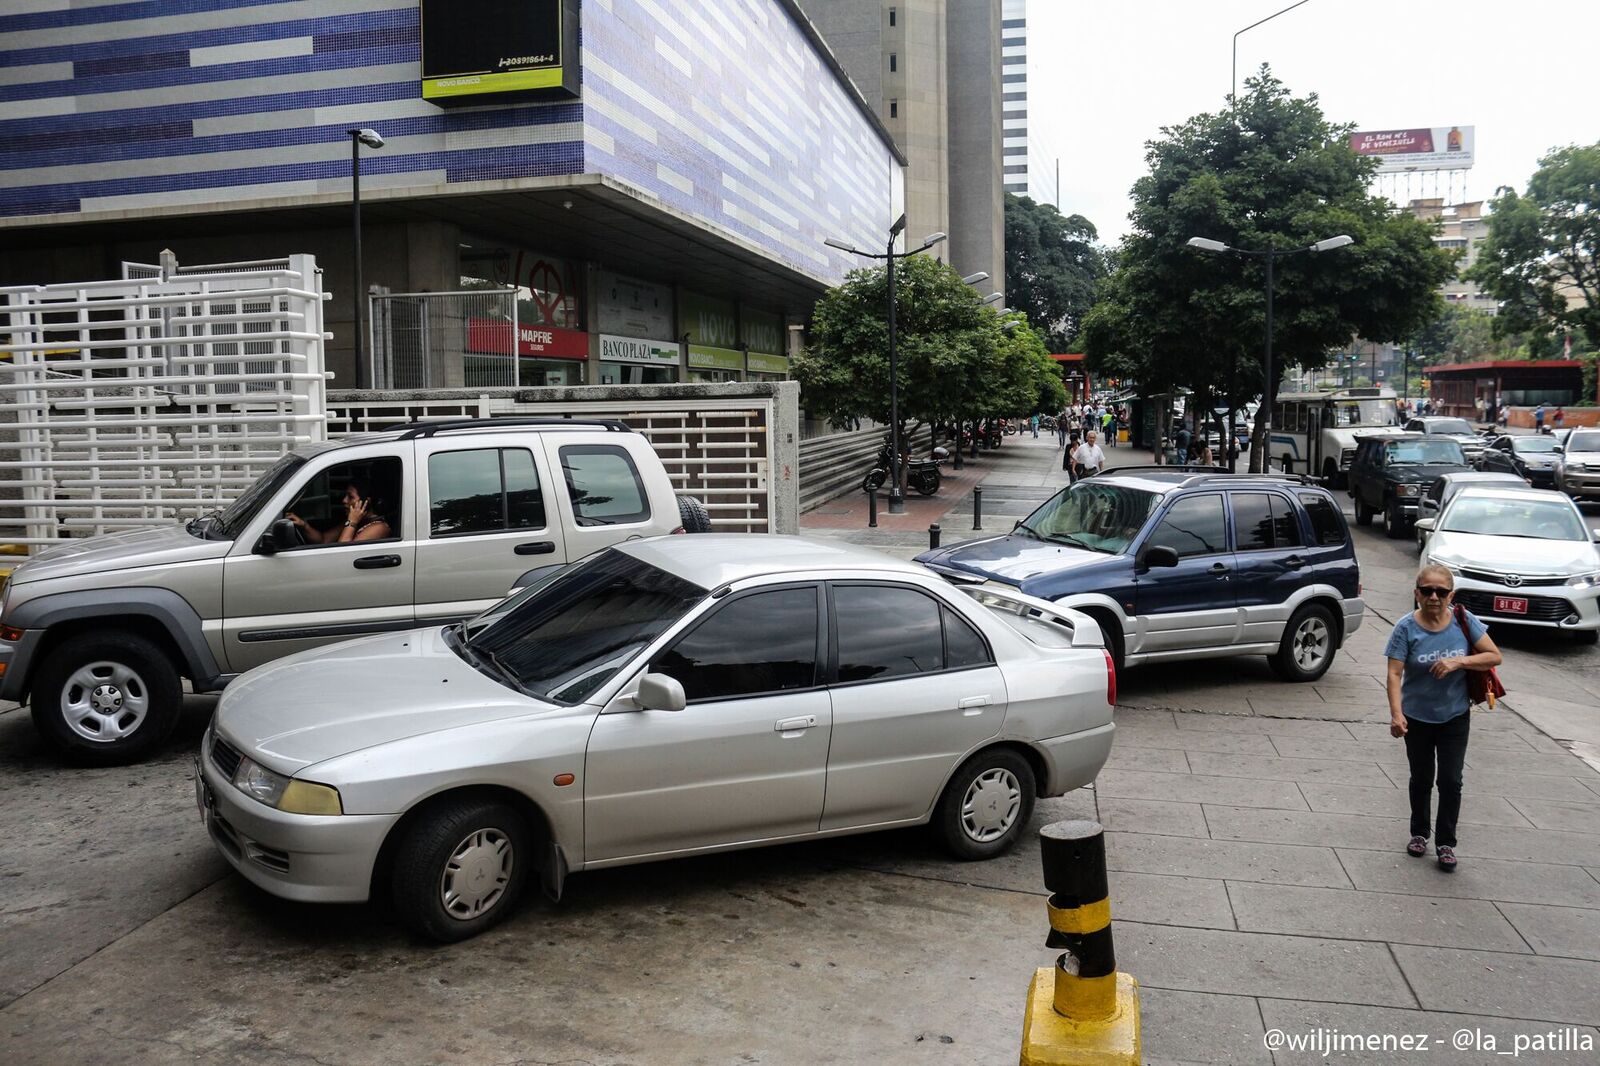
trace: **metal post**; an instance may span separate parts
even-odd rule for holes
[[[353,308],[354,314],[355,378],[356,388],[364,388],[370,385],[370,375],[366,366],[362,306],[365,299],[362,256],[360,189],[360,138],[351,132],[353,230],[354,276]]]
[[[941,528],[939,524],[935,523],[928,526],[929,540],[929,546],[930,550],[937,549],[940,547],[941,534]]]
[[[869,528],[876,528],[878,525],[878,500],[876,487],[868,489]]]
[[[1273,290],[1275,252],[1269,248],[1265,254],[1266,318],[1265,341],[1265,375],[1260,420],[1264,426],[1259,468],[1252,464],[1253,472],[1264,473],[1267,468],[1267,461],[1271,447],[1271,413],[1274,396],[1273,357],[1272,346],[1274,322]]]
[[[973,530],[981,530],[982,506],[982,486],[974,486],[973,495],[973,507],[974,511],[973,526]]]
[[[896,299],[894,235],[892,231],[887,250],[887,279],[888,297],[887,328],[888,334],[891,441],[889,511],[891,515],[904,513],[904,501],[900,478],[900,467],[901,455],[898,416],[896,332]]]

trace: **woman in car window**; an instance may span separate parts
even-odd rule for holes
[[[1434,779],[1440,796],[1434,839],[1438,865],[1447,872],[1455,869],[1456,824],[1460,808],[1464,761],[1470,726],[1470,707],[1465,670],[1486,671],[1500,664],[1501,654],[1481,621],[1469,612],[1452,610],[1453,576],[1445,566],[1427,565],[1418,574],[1413,595],[1418,608],[1398,621],[1387,644],[1387,693],[1391,716],[1391,736],[1404,739],[1409,766],[1410,838],[1405,850],[1413,857],[1425,856]]]
[[[364,486],[353,480],[347,484],[342,503],[346,509],[346,518],[342,525],[320,531],[291,511],[285,515],[294,523],[308,543],[319,544],[344,543],[384,539],[393,535],[391,525],[383,515],[382,501],[375,499],[363,491]]]

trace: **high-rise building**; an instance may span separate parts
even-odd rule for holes
[[[1020,196],[1027,195],[1037,203],[1049,203],[1059,208],[1059,160],[1037,128],[1029,126],[1029,80],[1037,87],[1037,79],[1029,79],[1038,66],[1038,54],[1030,54],[1028,44],[1027,11],[1029,0],[1003,0],[1002,45],[1003,170],[1005,191]]]
[[[950,240],[932,252],[964,274],[988,271],[993,289],[1002,289],[1004,254],[1002,161],[1001,0],[797,0],[866,100],[873,105],[905,157],[906,238],[913,243],[932,232],[946,232]]]

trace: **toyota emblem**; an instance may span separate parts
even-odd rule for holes
[[[1522,583],[1523,579],[1520,575],[1514,574],[1506,574],[1503,579],[1506,586],[1511,587],[1519,587]]]

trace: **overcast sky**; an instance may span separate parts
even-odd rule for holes
[[[1465,174],[1465,199],[1488,199],[1501,184],[1524,189],[1539,157],[1552,146],[1600,141],[1592,52],[1600,36],[1600,4],[1592,0],[1458,0],[1454,3],[1425,3],[1418,0],[1312,0],[1239,37],[1239,81],[1265,61],[1296,96],[1316,92],[1330,121],[1356,123],[1359,130],[1476,126],[1476,165]],[[1128,231],[1129,187],[1145,171],[1144,146],[1164,126],[1226,106],[1233,32],[1286,6],[1293,0],[1028,0],[1030,136],[1041,133],[1061,162],[1061,211],[1085,215],[1111,244]],[[1447,194],[1442,174],[1435,193],[1433,178],[1412,178],[1411,197]],[[1462,200],[1463,178],[1457,174],[1450,202]],[[1404,175],[1397,190],[1384,194],[1407,199]]]

